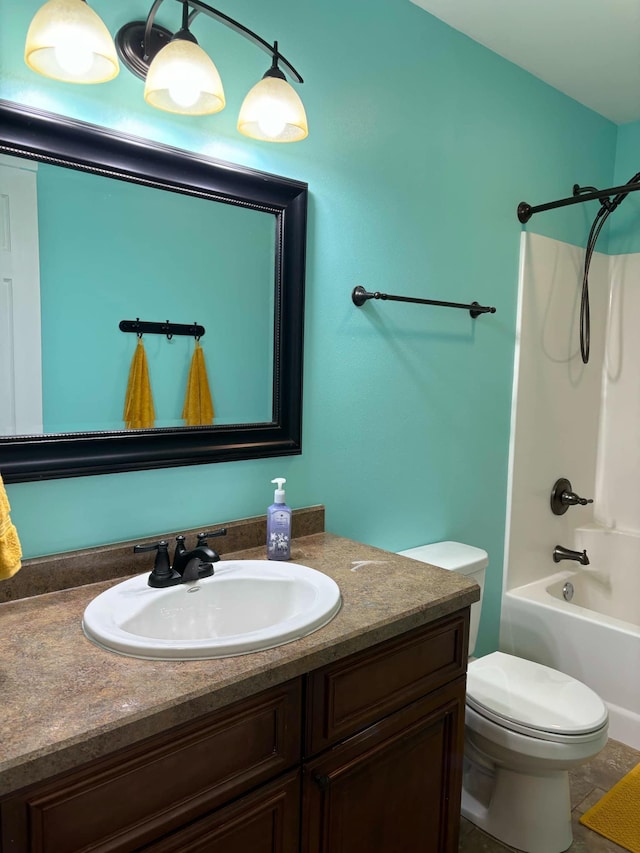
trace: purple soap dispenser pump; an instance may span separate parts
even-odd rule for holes
[[[285,502],[285,492],[282,485],[287,482],[285,478],[275,478],[271,482],[277,485],[274,496],[274,503],[267,510],[267,556],[269,560],[290,560],[291,520],[292,510]]]

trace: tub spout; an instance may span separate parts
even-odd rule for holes
[[[590,562],[586,550],[580,551],[572,550],[559,545],[554,547],[553,556],[553,560],[557,563],[563,560],[574,560],[585,566],[590,564]]]

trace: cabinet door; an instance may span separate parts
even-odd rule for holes
[[[303,787],[303,853],[452,853],[457,852],[463,755],[465,678],[459,680],[415,702],[327,751],[304,766]]]
[[[142,853],[294,853],[298,850],[299,834],[300,771],[294,771],[236,801],[233,805],[220,809],[161,842],[143,848]]]

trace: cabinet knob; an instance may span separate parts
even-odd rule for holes
[[[313,778],[319,788],[323,791],[327,789],[331,785],[331,780],[329,776],[316,774]]]

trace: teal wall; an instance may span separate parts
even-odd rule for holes
[[[119,321],[137,319],[201,325],[206,329],[202,340],[217,424],[263,422],[272,419],[273,277],[275,217],[255,211],[162,191],[42,163],[37,170],[42,329],[43,413],[45,433],[124,429],[123,410],[129,369],[137,337],[119,331]],[[158,427],[183,426],[181,416],[190,362],[194,348],[193,338],[146,334],[144,339]]]
[[[229,12],[280,47],[306,79],[301,89],[310,122],[310,138],[297,145],[268,145],[238,136],[234,126],[242,96],[268,66],[265,56],[235,34],[204,19],[196,29],[201,44],[215,55],[227,92],[227,110],[216,116],[191,120],[154,111],[142,102],[142,83],[127,72],[100,88],[71,87],[37,77],[22,64],[22,39],[38,0],[12,4],[2,0],[0,7],[0,96],[309,182],[310,190],[306,315],[303,455],[280,460],[260,460],[10,486],[13,516],[28,556],[87,546],[264,512],[272,497],[271,478],[286,476],[288,501],[295,506],[326,503],[328,530],[392,550],[450,537],[485,548],[490,555],[480,652],[497,645],[503,551],[520,226],[514,212],[521,199],[533,204],[568,195],[574,182],[606,185],[613,177],[617,127],[428,15],[407,0],[328,0],[324,2],[237,0]],[[498,313],[472,321],[464,311],[375,302],[357,310],[350,301],[351,290],[358,283],[372,290],[495,305]],[[577,207],[532,219],[532,229],[579,245],[590,217]],[[92,0],[113,33],[125,21],[145,16],[148,4],[139,0]],[[165,3],[158,20],[175,30],[180,7]]]

